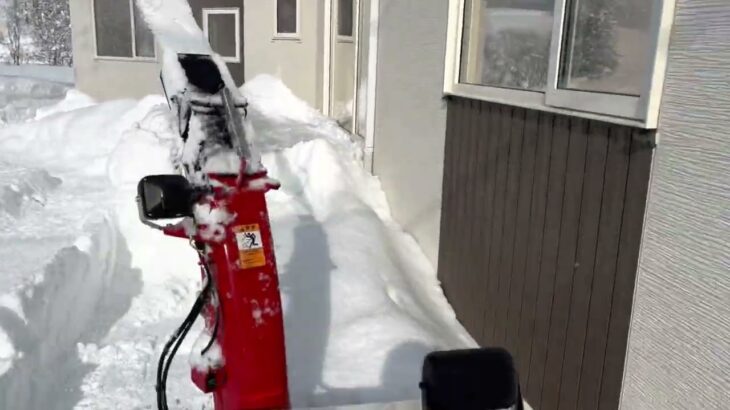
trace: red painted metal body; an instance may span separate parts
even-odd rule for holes
[[[195,239],[205,245],[208,265],[211,271],[216,291],[219,323],[216,338],[222,352],[223,364],[218,368],[192,370],[193,381],[204,392],[213,392],[216,410],[258,410],[289,409],[289,402],[286,367],[283,316],[273,242],[265,197],[266,191],[278,188],[278,183],[268,180],[264,172],[237,180],[237,176],[212,175],[211,179],[223,185],[214,189],[214,193],[203,200],[209,202],[212,208],[223,208],[234,217],[225,227],[225,235],[205,235],[205,226],[200,224]],[[211,331],[215,323],[215,305],[205,309],[206,324]]]

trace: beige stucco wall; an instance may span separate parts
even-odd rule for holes
[[[730,134],[730,3],[726,0],[679,0],[671,42],[666,84],[659,126],[659,143],[656,152],[636,289],[621,407],[627,410],[658,409],[726,409],[730,404]]]
[[[296,40],[274,40],[276,0],[242,0],[244,7],[243,28],[244,32],[245,78],[250,79],[258,74],[267,73],[279,77],[292,89],[295,94],[317,108],[322,107],[322,80],[324,0],[300,0],[300,38]],[[153,93],[163,93],[159,84],[159,64],[152,62],[111,60],[94,58],[95,50],[93,42],[92,0],[70,0],[74,54],[74,67],[78,89],[100,100],[127,97],[140,97]]]
[[[93,31],[94,27],[92,17],[92,0],[70,0],[74,62],[74,69],[77,89],[99,100],[104,100],[129,97],[138,98],[151,94],[162,94],[159,78],[160,67],[156,62],[122,61],[95,58],[95,51]]]
[[[300,36],[297,40],[287,39],[275,39],[276,0],[244,0],[244,30],[245,74],[247,80],[259,74],[266,73],[280,78],[296,95],[315,107],[322,109],[322,71],[323,47],[322,34],[323,30],[324,0],[300,0]]]
[[[446,117],[446,105],[442,98],[448,2],[443,0],[381,0],[380,4],[374,150],[374,173],[380,177],[395,219],[402,224],[405,230],[414,236],[432,263],[436,266],[438,256]]]

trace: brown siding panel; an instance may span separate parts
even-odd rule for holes
[[[586,161],[587,139],[587,121],[580,119],[571,119],[569,146],[559,241],[559,245],[555,284],[553,291],[553,304],[550,317],[548,339],[548,352],[545,365],[546,371],[559,375],[561,371],[566,330],[570,304],[570,297],[575,267],[578,231],[581,213],[580,213]],[[558,396],[561,378],[557,377],[544,377],[543,382],[541,409],[551,410],[557,408]]]
[[[644,211],[652,152],[646,133],[625,127],[461,98],[450,98],[446,139],[439,278],[460,320],[482,345],[506,347],[514,354],[526,399],[537,409],[616,409],[618,403]]]
[[[489,345],[495,345],[495,330],[496,324],[494,319],[496,315],[498,298],[500,250],[504,225],[504,214],[508,165],[510,148],[510,136],[512,125],[513,108],[505,106],[500,106],[500,122],[496,162],[497,169],[495,185],[495,193],[493,203],[494,211],[492,221],[490,244],[490,256],[488,268],[489,278],[487,300],[492,302],[487,303],[484,316],[484,326],[480,342]]]
[[[535,111],[528,111],[526,115],[523,142],[521,166],[522,170],[519,183],[519,195],[517,205],[517,214],[514,245],[512,251],[512,280],[509,290],[506,322],[507,330],[505,346],[512,351],[519,351],[518,340],[525,280],[527,244],[531,219],[530,214],[532,203],[532,191],[535,174],[535,160],[538,144],[538,122],[539,114]]]
[[[589,360],[584,360],[580,380],[578,402],[578,408],[597,408],[606,346],[606,341],[615,281],[619,242],[624,206],[631,140],[631,130],[624,128],[612,132],[610,136],[606,173],[613,177],[605,181],[596,260],[595,277],[590,304],[588,326],[584,354]]]
[[[542,254],[538,286],[538,294],[532,342],[532,352],[529,372],[526,379],[527,394],[536,403],[540,402],[547,351],[549,324],[552,306],[562,213],[569,137],[570,133],[569,119],[565,117],[556,117],[553,132],[553,142],[546,209],[546,223],[543,235]]]
[[[650,179],[653,150],[649,142],[651,137],[643,131],[635,130],[632,135],[632,141],[625,201],[614,290],[609,327],[608,339],[603,368],[603,375],[599,399],[600,410],[607,410],[615,408],[613,404],[619,401],[624,366],[617,366],[616,363],[623,363],[626,356],[629,327],[625,324],[630,322],[635,283],[635,273],[637,269],[643,224],[637,222],[637,215],[644,215]]]
[[[581,213],[576,263],[570,302],[570,312],[564,350],[564,360],[562,368],[559,409],[575,409],[577,404],[578,385],[583,356],[583,352],[588,316],[588,308],[590,301],[598,237],[601,204],[603,197],[603,189],[605,177],[608,142],[608,127],[601,123],[591,123],[587,137],[588,141],[588,149]]]
[[[515,235],[517,210],[515,205],[518,200],[521,164],[522,147],[524,139],[525,121],[526,110],[522,109],[514,109],[510,134],[510,144],[505,202],[505,212],[503,230],[500,242],[501,247],[500,256],[498,295],[496,300],[495,329],[495,344],[505,346],[505,339],[509,301],[509,293],[511,282],[511,271],[513,263],[513,251]]]
[[[523,383],[526,387],[528,381],[536,310],[540,268],[542,253],[542,243],[545,224],[545,219],[552,144],[552,135],[554,120],[553,116],[542,112],[539,116],[538,137],[538,144],[536,158],[536,172],[532,195],[533,199],[531,210],[527,260],[525,276],[524,296],[522,302],[522,314],[518,339],[517,361]]]

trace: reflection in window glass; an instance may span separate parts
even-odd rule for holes
[[[559,87],[578,90],[638,96],[643,88],[643,82],[649,69],[650,36],[652,0],[574,0],[569,2],[570,19],[566,31],[566,44]]]
[[[553,22],[554,0],[465,0],[463,36],[460,67],[460,82],[463,83],[529,90],[542,90],[546,87]]]
[[[137,57],[155,58],[155,49],[154,36],[143,17],[135,2],[134,3],[135,42],[135,52]]]
[[[338,36],[353,37],[353,27],[354,17],[353,0],[339,0],[338,7]]]
[[[94,12],[95,22],[97,55],[109,57],[133,57],[132,37],[131,28],[130,3],[126,0],[94,0]]]
[[[236,57],[237,38],[238,34],[236,31],[236,15],[232,13],[227,13],[223,14],[208,14],[208,38],[211,46],[214,51],[224,57],[232,58]]]

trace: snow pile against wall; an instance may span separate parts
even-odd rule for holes
[[[255,142],[258,148],[263,152],[290,147],[298,142],[319,138],[323,138],[342,149],[349,150],[353,148],[350,135],[346,132],[333,120],[324,116],[292,93],[290,89],[278,78],[263,73],[242,86],[241,93],[249,102],[249,117],[255,131]]]
[[[62,100],[69,89],[70,85],[29,78],[13,77],[6,77],[0,74],[0,125],[5,124],[22,122],[29,119],[33,119],[39,109]]]
[[[35,118],[37,120],[62,112],[67,112],[91,106],[96,103],[94,99],[87,95],[75,89],[70,89],[65,93],[65,97],[62,100],[55,104],[48,106],[39,107],[36,111]]]

